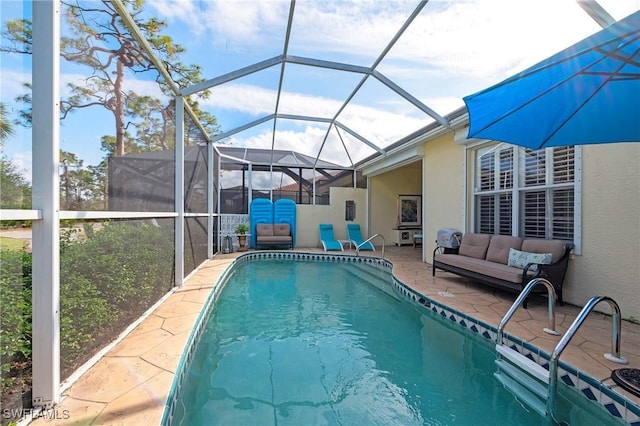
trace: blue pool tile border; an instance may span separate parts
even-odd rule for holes
[[[164,425],[172,422],[178,402],[177,397],[184,382],[186,367],[192,357],[196,342],[200,337],[204,327],[204,320],[214,306],[230,274],[237,265],[257,259],[297,260],[309,261],[366,264],[391,272],[393,287],[397,293],[421,309],[426,309],[464,328],[485,339],[495,342],[497,338],[497,329],[493,326],[432,299],[409,287],[393,274],[393,263],[385,259],[374,257],[363,257],[351,255],[278,251],[257,251],[243,254],[235,259],[225,270],[209,295],[186,344],[187,351],[181,357],[160,424]],[[640,426],[640,406],[629,400],[608,386],[585,373],[559,360],[558,378],[578,394],[590,401],[599,403],[613,417],[626,422],[633,426]],[[550,354],[508,333],[503,334],[505,344],[547,369],[549,365]]]
[[[591,401],[599,403],[614,417],[629,423],[633,426],[640,426],[640,406],[629,400],[605,384],[593,378],[587,374],[560,360],[559,359],[558,378],[580,395]],[[456,323],[478,335],[493,342],[497,340],[497,328],[440,303],[423,295],[405,284],[393,274],[393,283],[396,290],[410,301]],[[548,370],[550,354],[533,345],[507,333],[504,333],[505,344]]]

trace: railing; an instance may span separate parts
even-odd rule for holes
[[[584,321],[588,315],[598,303],[604,301],[608,302],[613,312],[612,317],[612,330],[611,353],[605,353],[604,357],[609,360],[621,364],[626,364],[629,362],[620,355],[620,341],[621,319],[620,309],[617,303],[609,297],[605,296],[594,296],[584,307],[559,342],[552,353],[549,364],[549,397],[547,401],[547,411],[553,415],[554,411],[557,388],[557,378],[558,360],[561,354]]]
[[[359,256],[359,251],[361,247],[370,242],[375,238],[378,237],[382,238],[382,257],[384,260],[385,241],[384,236],[380,234],[375,234],[356,246],[356,256]]]
[[[526,298],[534,287],[539,284],[543,284],[548,289],[548,311],[549,327],[542,330],[551,335],[559,335],[560,333],[555,330],[555,317],[554,310],[556,295],[553,285],[547,280],[543,278],[535,278],[527,284],[500,323],[498,328],[496,342],[499,346],[503,344],[503,332],[506,325],[518,308]]]
[[[621,318],[620,309],[617,303],[609,297],[603,296],[595,296],[586,304],[556,346],[550,357],[548,375],[548,389],[546,411],[553,419],[557,392],[558,370],[558,359],[570,341],[589,314],[598,303],[605,301],[612,307],[612,330],[611,353],[605,353],[604,357],[609,360],[621,364],[628,364],[627,360],[620,355],[620,344]],[[555,329],[554,307],[556,295],[553,286],[547,279],[537,278],[530,281],[525,287],[509,310],[503,318],[499,325],[496,340],[498,353],[503,353],[502,349],[497,346],[503,345],[503,336],[504,328],[515,312],[536,285],[543,284],[547,288],[549,295],[549,327],[542,329],[549,334],[560,335]],[[531,374],[536,371],[527,371]]]

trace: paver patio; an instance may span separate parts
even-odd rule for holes
[[[33,424],[53,423],[61,425],[126,425],[159,424],[179,360],[194,323],[216,281],[239,253],[218,255],[204,264],[181,288],[177,289],[149,316],[67,389],[63,393],[63,399],[56,409],[58,419],[37,419]],[[384,256],[394,264],[394,273],[401,281],[428,297],[497,327],[500,321],[515,299],[514,295],[471,283],[452,274],[440,271],[433,278],[430,265],[420,261],[420,248],[388,246]],[[617,389],[628,398],[640,405],[640,399],[615,386],[610,376],[612,370],[623,367],[605,359],[602,354],[610,352],[612,326],[610,316],[592,312],[560,358],[566,362]],[[541,331],[549,323],[546,299],[537,298],[529,301],[529,310],[519,309],[505,331],[531,343],[550,353],[560,339]],[[621,354],[629,360],[629,367],[640,368],[640,325],[622,321]],[[577,306],[556,306],[556,328],[563,334],[581,310]],[[317,249],[300,249],[299,251],[322,251]],[[346,250],[344,254],[354,254],[354,250]],[[602,310],[607,312],[608,306],[603,303]],[[379,251],[367,255],[380,256]]]

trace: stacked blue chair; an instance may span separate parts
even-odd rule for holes
[[[259,224],[288,224],[291,232],[291,248],[295,247],[296,231],[296,205],[294,201],[287,199],[281,199],[273,203],[268,199],[261,198],[252,200],[250,207],[250,211],[251,247],[258,248],[256,226]]]
[[[273,211],[274,223],[286,223],[290,225],[292,240],[292,247],[296,246],[295,245],[296,237],[296,206],[295,202],[289,199],[280,199],[274,202]]]
[[[253,200],[250,205],[250,223],[251,243],[251,247],[254,248],[257,246],[256,241],[257,236],[256,225],[260,223],[270,224],[274,223],[273,204],[270,199],[261,198]]]

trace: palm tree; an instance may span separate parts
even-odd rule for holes
[[[4,103],[0,103],[0,144],[10,136],[14,133],[13,126],[11,122],[7,120],[7,109]]]

